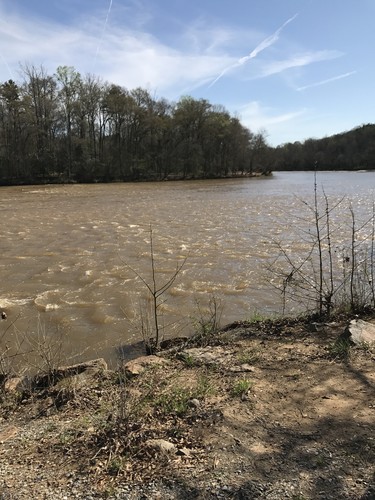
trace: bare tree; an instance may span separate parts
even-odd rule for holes
[[[354,313],[369,307],[375,307],[374,274],[374,262],[375,212],[361,224],[357,224],[353,206],[349,205],[350,223],[346,226],[336,220],[345,218],[345,211],[342,206],[344,198],[331,204],[323,188],[323,198],[319,197],[315,173],[314,182],[314,200],[312,204],[304,200],[299,200],[306,206],[312,217],[302,217],[301,233],[308,236],[308,244],[305,256],[295,258],[280,241],[274,243],[278,250],[278,255],[268,268],[271,274],[271,280],[282,293],[283,301],[283,312],[285,312],[287,298],[300,304],[304,304],[307,310],[316,312],[319,317],[330,317],[333,311],[343,309]],[[332,217],[334,212],[341,216],[334,221]],[[342,246],[342,241],[348,242]]]
[[[151,278],[148,280],[143,276],[128,263],[123,261],[126,267],[132,271],[145,287],[151,300],[151,318],[149,322],[146,312],[142,308],[140,314],[141,330],[147,352],[151,354],[159,348],[162,337],[161,314],[160,307],[166,301],[165,294],[173,285],[185,264],[187,259],[187,256],[179,263],[177,263],[174,272],[164,282],[160,284],[157,279],[157,270],[154,247],[154,242],[152,226],[150,225],[149,231],[150,245],[150,256]]]

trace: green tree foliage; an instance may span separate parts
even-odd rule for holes
[[[53,182],[88,182],[206,178],[240,175],[269,170],[270,149],[267,144],[263,133],[254,134],[240,123],[239,119],[230,115],[222,106],[212,105],[208,100],[183,96],[175,103],[153,98],[147,90],[140,88],[130,90],[114,84],[105,83],[93,75],[82,76],[75,68],[68,66],[59,66],[54,75],[49,75],[43,67],[24,65],[22,69],[23,82],[17,83],[11,80],[0,85],[0,184],[11,184]]]

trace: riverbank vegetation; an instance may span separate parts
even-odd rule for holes
[[[275,148],[270,151],[271,157],[269,160],[272,170],[288,171],[309,170],[330,170],[334,171],[349,170],[371,170],[375,169],[375,124],[365,124],[348,131],[319,139],[311,138],[302,142],[286,143]]]
[[[368,310],[375,310],[375,206],[366,216],[365,220],[358,220],[351,202],[344,197],[335,201],[329,199],[323,188],[319,192],[315,171],[314,184],[314,196],[311,204],[303,200],[299,200],[301,205],[301,214],[297,224],[300,240],[298,256],[294,255],[288,241],[273,241],[277,255],[268,268],[270,283],[280,291],[283,302],[283,311],[287,310],[287,304],[296,303],[308,313],[320,319],[329,319],[333,316],[341,313],[360,314]]]
[[[98,182],[206,178],[262,173],[269,170],[262,157],[267,148],[263,133],[254,133],[243,126],[238,118],[230,115],[223,106],[212,104],[206,100],[183,96],[176,102],[169,102],[165,99],[153,97],[148,90],[140,88],[130,90],[112,83],[104,82],[98,77],[91,75],[82,76],[72,67],[58,67],[55,74],[48,74],[43,67],[24,65],[22,69],[23,80],[19,83],[10,80],[0,85],[0,184],[13,184],[59,182]]]
[[[100,182],[213,178],[267,174],[275,170],[345,170],[372,169],[375,164],[375,125],[368,124],[344,133],[321,139],[309,139],[303,142],[286,143],[277,147],[268,146],[266,131],[252,131],[242,124],[239,117],[231,115],[223,106],[211,103],[207,100],[183,95],[176,103],[152,96],[148,90],[140,88],[130,90],[114,83],[105,82],[99,77],[90,74],[83,76],[73,67],[64,66],[58,67],[55,74],[48,74],[44,68],[26,64],[21,67],[21,82],[10,80],[0,84],[0,185],[78,182]]]

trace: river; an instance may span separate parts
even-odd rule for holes
[[[271,284],[265,268],[279,252],[272,242],[281,241],[297,253],[301,250],[301,230],[305,229],[308,209],[302,200],[313,204],[314,176],[312,172],[278,172],[269,177],[156,183],[126,183],[83,185],[61,185],[0,187],[1,232],[0,243],[0,309],[6,312],[8,319],[0,322],[2,349],[10,343],[22,344],[19,350],[35,350],[36,343],[46,343],[52,350],[51,343],[63,338],[64,355],[72,362],[96,356],[113,360],[118,346],[126,346],[140,339],[138,317],[148,290],[139,277],[151,284],[150,227],[152,231],[157,285],[164,284],[186,257],[186,262],[173,285],[164,296],[160,311],[168,336],[191,333],[194,323],[202,317],[213,295],[220,306],[222,323],[251,318],[255,312],[269,314],[281,312],[281,297]],[[375,184],[375,172],[322,172],[316,177],[319,191],[323,187],[332,205],[343,197],[345,207],[351,202],[358,218],[363,220],[371,216]]]

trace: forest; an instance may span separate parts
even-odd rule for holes
[[[276,170],[354,170],[375,168],[375,125],[369,124],[329,137],[285,144],[275,147],[268,145],[266,131],[252,131],[242,125],[239,118],[230,114],[222,105],[212,104],[207,100],[184,96],[174,103],[162,98],[153,97],[148,90],[140,88],[129,90],[90,74],[83,76],[72,66],[59,66],[54,74],[48,74],[44,68],[26,64],[21,67],[21,82],[10,80],[0,84],[0,185],[77,182],[100,182],[214,178],[266,174]]]
[[[58,67],[55,74],[49,75],[43,67],[24,65],[22,69],[22,82],[18,83],[11,80],[0,84],[0,185],[55,182],[100,182],[208,178],[251,174],[269,170],[263,158],[268,149],[263,133],[253,133],[242,125],[237,117],[231,116],[223,106],[210,104],[207,100],[183,96],[176,102],[169,102],[163,98],[155,99],[147,90],[140,88],[129,90],[117,85],[105,82],[93,75],[82,76],[72,67],[64,66]]]
[[[308,139],[302,142],[287,143],[269,150],[269,164],[271,169],[284,171],[289,170],[360,170],[364,169],[368,170],[375,169],[375,125],[371,124],[367,124],[355,128],[352,130],[319,139]]]

